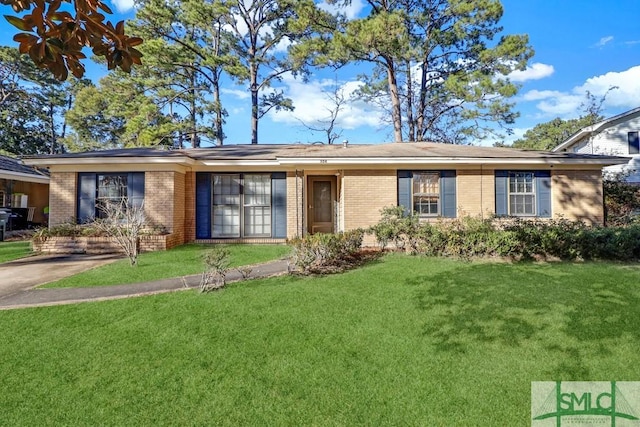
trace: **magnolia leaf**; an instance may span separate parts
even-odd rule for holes
[[[28,25],[28,23],[23,19],[14,16],[4,15],[5,19],[12,25],[17,28],[24,31],[31,31],[33,27]]]

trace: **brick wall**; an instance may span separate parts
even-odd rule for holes
[[[287,192],[287,237],[292,238],[303,235],[303,220],[304,216],[303,211],[304,207],[303,198],[304,181],[303,172],[299,172],[297,179],[295,172],[287,172],[286,182]]]
[[[345,231],[361,227],[365,228],[377,223],[380,218],[380,211],[385,207],[397,205],[397,174],[395,170],[346,170],[342,182],[342,195],[344,199],[343,214]],[[364,245],[374,245],[374,239],[370,236],[365,236]]]
[[[174,178],[175,172],[169,171],[152,171],[145,173],[145,213],[150,224],[160,226],[164,226],[170,233],[174,233],[174,208],[172,204],[174,200]]]
[[[195,172],[188,172],[185,175],[184,196],[185,194],[184,205],[184,242],[191,242],[195,241],[195,217],[196,213],[195,208]]]
[[[172,231],[173,229],[172,241],[179,242],[178,244],[181,244],[185,242],[185,213],[186,209],[185,200],[186,200],[185,193],[186,185],[185,174],[181,173],[174,173],[174,182],[173,205],[174,212],[173,215],[173,224]]]
[[[603,195],[602,182],[602,174],[600,170],[590,171],[568,171],[556,170],[552,172],[552,211],[554,218],[561,217],[572,220],[581,220],[593,224],[603,224],[604,220]]]
[[[495,170],[477,170],[457,170],[457,177],[456,187],[457,199],[457,216],[489,217],[495,212]]]
[[[50,183],[49,204],[50,210],[49,225],[57,225],[68,222],[72,219],[76,219],[76,205],[77,193],[76,186],[77,184],[76,173],[70,172],[56,172],[51,174]]]

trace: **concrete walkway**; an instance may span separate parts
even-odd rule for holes
[[[30,257],[0,265],[0,310],[31,307],[56,305],[124,298],[175,291],[198,287],[200,280],[200,274],[142,283],[120,285],[79,288],[39,289],[36,286],[71,275],[121,258],[122,257],[103,256],[70,255],[72,256],[54,256]],[[288,264],[285,259],[252,266],[248,279],[267,277],[284,274],[288,271]],[[226,277],[228,283],[245,279],[237,270],[230,270]],[[47,278],[45,283],[42,278]]]

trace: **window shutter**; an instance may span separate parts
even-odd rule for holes
[[[201,239],[211,238],[211,208],[212,204],[211,197],[211,174],[209,173],[198,172],[196,175],[196,238]]]
[[[551,218],[551,176],[550,171],[536,171],[534,174],[536,181],[537,217]]]
[[[398,179],[398,206],[403,206],[405,209],[405,214],[409,215],[411,213],[412,205],[412,171],[397,171]]]
[[[496,170],[495,173],[495,212],[497,216],[504,216],[508,215],[508,171],[504,171]]]
[[[286,212],[286,173],[273,173],[271,177],[271,193],[272,231],[272,238],[286,238],[287,231]]]
[[[631,132],[628,132],[628,140],[629,154],[636,154],[640,153],[640,145],[639,132],[635,131]]]
[[[78,173],[78,193],[77,216],[78,223],[85,223],[91,221],[95,218],[95,201],[97,188],[96,179],[96,173]]]
[[[455,218],[457,214],[456,201],[456,170],[444,170],[440,172],[441,211],[441,216],[449,218]]]
[[[140,207],[143,205],[144,199],[145,175],[144,172],[136,172],[134,173],[129,173],[127,177],[127,191],[128,205],[131,207]]]

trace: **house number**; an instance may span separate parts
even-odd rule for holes
[[[325,164],[329,162],[325,159],[320,159],[319,162],[321,163],[325,163]]]

